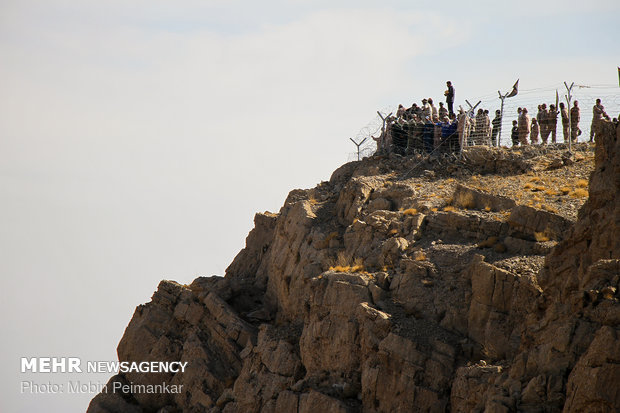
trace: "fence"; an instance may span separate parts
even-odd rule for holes
[[[512,128],[512,121],[517,119],[517,108],[524,107],[528,109],[530,117],[536,117],[538,104],[546,103],[548,107],[556,102],[556,89],[559,97],[559,102],[563,102],[567,106],[566,98],[567,90],[562,81],[549,86],[531,89],[519,89],[518,94],[513,97],[505,99],[501,133],[500,146],[512,146],[510,133]],[[595,104],[596,99],[600,98],[607,114],[612,118],[620,117],[620,88],[616,85],[579,84],[575,82],[572,92],[572,102],[579,101],[580,117],[579,127],[583,132],[578,138],[579,142],[589,141],[590,131],[593,113],[592,109]],[[372,155],[376,149],[376,142],[371,138],[380,136],[383,123],[381,117],[377,114],[368,124],[361,129],[355,137],[357,142],[367,139],[364,145],[359,148],[361,157]],[[489,109],[489,115],[492,120],[496,110],[500,109],[501,101],[497,92],[496,93],[475,97],[467,97],[468,101],[475,105],[478,101],[482,102],[475,109]],[[398,102],[394,106],[381,108],[379,112],[385,117],[389,113],[396,113]],[[558,114],[557,143],[563,143],[561,116]],[[459,106],[466,110],[470,109],[465,100],[457,100],[454,107],[456,113]],[[357,160],[357,152],[349,154],[348,161]],[[425,96],[418,96],[415,101],[420,101]],[[570,87],[571,82],[567,82]]]

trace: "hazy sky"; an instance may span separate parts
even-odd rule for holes
[[[162,278],[188,283],[198,275],[221,275],[244,243],[256,211],[277,211],[292,188],[309,188],[328,178],[354,149],[349,139],[374,118],[375,110],[434,96],[440,101],[447,79],[454,81],[457,103],[509,89],[518,77],[524,89],[544,88],[566,81],[584,84],[618,85],[619,50],[618,1],[522,1],[518,3],[435,1],[182,1],[2,0],[0,4],[0,269],[2,285],[0,303],[2,412],[53,412],[84,411],[92,395],[23,395],[18,391],[21,380],[66,382],[71,376],[20,375],[18,358],[37,356],[78,356],[86,360],[113,360],[117,344],[137,304],[146,302]],[[84,374],[72,378],[84,381],[108,379]]]

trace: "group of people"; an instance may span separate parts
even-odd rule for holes
[[[410,108],[399,105],[395,116],[390,115],[385,120],[380,137],[371,137],[377,142],[377,153],[395,153],[403,156],[419,152],[431,153],[435,151],[452,152],[459,151],[461,146],[482,145],[496,146],[502,123],[502,111],[496,110],[492,121],[487,110],[479,108],[475,116],[460,107],[457,115],[454,111],[454,103],[455,91],[451,81],[447,81],[444,94],[446,103],[440,102],[436,107],[432,98],[421,99],[421,106],[414,102]],[[544,103],[538,105],[538,111],[535,117],[530,118],[527,108],[518,108],[518,118],[512,122],[513,126],[511,136],[513,146],[533,144],[539,144],[539,137],[542,144],[556,143],[558,115],[560,115],[564,142],[576,141],[582,132],[579,128],[580,116],[580,104],[576,100],[569,111],[563,103],[548,105]],[[590,135],[590,143],[599,131],[603,119],[610,119],[598,98],[593,109],[593,117]]]
[[[532,144],[539,144],[539,135],[543,145],[547,144],[550,136],[551,138],[551,143],[556,143],[557,122],[559,113],[561,118],[564,143],[570,141],[575,142],[582,132],[579,127],[579,123],[581,119],[579,103],[575,101],[569,113],[563,102],[559,103],[559,111],[554,104],[550,104],[548,109],[545,103],[538,105],[538,111],[535,117],[530,119],[527,108],[518,108],[518,118],[512,122],[511,138],[513,146]],[[601,99],[597,99],[593,109],[593,117],[590,132],[590,142],[593,142],[596,134],[600,133],[600,126],[603,119],[610,120],[601,103]]]
[[[457,150],[459,145],[458,136],[458,121],[453,107],[455,91],[451,81],[446,81],[447,88],[444,94],[446,101],[446,105],[442,102],[435,106],[433,99],[429,98],[422,99],[421,104],[413,103],[411,107],[406,108],[401,104],[398,108],[396,115],[387,117],[381,135],[373,138],[377,143],[378,153],[385,153],[392,152],[402,155],[411,154],[417,152],[431,152],[436,148],[441,147],[452,151]]]

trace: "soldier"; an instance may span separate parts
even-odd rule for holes
[[[551,134],[551,137],[552,143],[556,143],[557,121],[557,116],[559,112],[557,110],[555,106],[556,105],[551,104],[549,110],[547,118],[547,124],[548,132],[552,133]]]
[[[484,144],[486,145],[490,144],[489,143],[491,128],[491,124],[488,110],[484,110],[483,127],[483,132]]]
[[[578,101],[575,101],[572,109],[571,107],[570,114],[571,136],[571,141],[577,141],[578,136],[581,135],[581,131],[578,126],[580,121],[580,109],[578,105]]]
[[[497,145],[496,141],[501,125],[502,119],[500,110],[496,110],[495,114],[495,118],[492,121],[492,125],[491,138],[493,146]]]
[[[519,135],[518,124],[517,120],[513,120],[512,123],[513,125],[511,133],[512,147],[518,146],[519,142]]]
[[[449,115],[451,116],[454,114],[453,107],[455,92],[454,88],[452,85],[451,81],[446,81],[447,89],[444,93],[446,97],[446,102],[448,107]]]
[[[593,142],[594,136],[599,133],[599,128],[602,122],[602,119],[605,118],[609,120],[609,117],[604,110],[604,106],[601,103],[601,99],[596,99],[596,103],[593,107],[593,115],[590,133],[590,142]]]
[[[473,142],[474,145],[478,145],[482,143],[484,132],[484,111],[479,108],[474,119],[474,123]]]
[[[421,114],[421,118],[424,119],[427,117],[431,118],[432,114],[432,109],[430,105],[428,104],[428,100],[426,99],[422,99]]]
[[[449,112],[444,106],[443,102],[439,102],[439,106],[438,111],[439,117],[442,121],[446,116],[449,116]]]
[[[438,111],[437,107],[433,105],[433,100],[432,98],[428,98],[428,104],[430,105],[431,109],[431,119],[434,119],[435,117],[439,118]]]
[[[396,115],[398,119],[399,118],[403,118],[405,116],[406,110],[402,104],[399,104]]]
[[[568,142],[569,136],[569,119],[568,112],[563,102],[559,103],[561,117],[563,132],[563,134],[564,142]]]
[[[543,121],[542,105],[538,105],[538,111],[536,116],[537,122],[540,125],[542,125]]]
[[[520,122],[518,122],[519,138],[521,145],[528,145],[528,136],[530,132],[530,118],[527,109],[523,107]]]
[[[549,126],[549,112],[545,103],[541,104],[540,117],[538,120],[541,138],[543,144],[547,144],[548,139],[550,131]]]
[[[539,129],[539,125],[536,118],[532,118],[531,123],[531,130],[530,139],[532,144],[537,144],[538,142]]]

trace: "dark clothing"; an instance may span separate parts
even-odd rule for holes
[[[494,146],[496,146],[496,141],[501,125],[502,118],[500,115],[496,115],[496,116],[492,121],[492,130],[491,134],[492,144]]]
[[[458,125],[456,121],[451,123],[442,123],[442,142],[443,150],[448,151],[454,152],[460,150],[458,142],[458,136],[457,129]]]
[[[453,108],[455,93],[454,87],[451,85],[447,88],[446,101],[448,108],[449,114],[451,117],[454,113]]]
[[[519,144],[519,133],[518,126],[513,126],[511,133],[511,138],[513,147],[514,146],[518,146]]]
[[[434,127],[435,125],[431,122],[427,122],[424,124],[423,139],[424,148],[427,153],[431,153],[433,151],[434,143]]]
[[[403,127],[403,126],[398,123],[394,123],[392,126],[392,137],[395,154],[396,153],[404,156],[406,151],[407,143],[407,137],[406,132]]]

